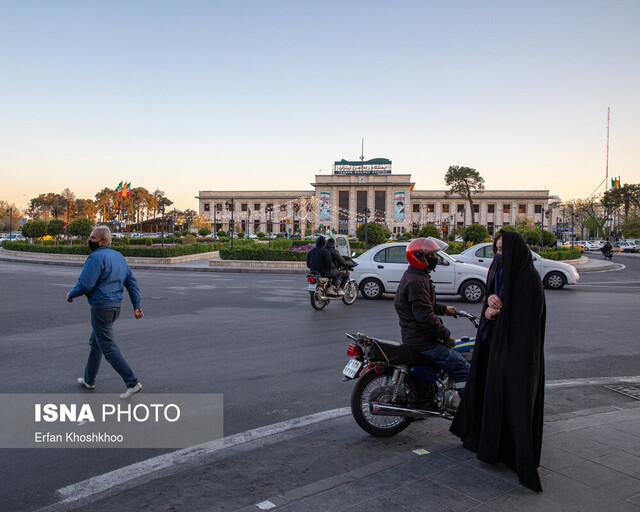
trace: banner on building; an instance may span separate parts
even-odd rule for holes
[[[320,191],[320,220],[325,221],[330,221],[330,191]]]
[[[394,198],[394,220],[399,221],[403,221],[405,218],[405,191],[395,191]]]

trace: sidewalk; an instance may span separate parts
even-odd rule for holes
[[[255,262],[244,265],[240,262],[227,265],[215,255],[210,258],[173,264],[161,263],[148,263],[130,262],[131,269],[137,270],[157,270],[203,272],[249,273],[300,274],[306,274],[308,270],[297,265],[282,266],[282,262],[262,262],[265,266],[255,266]],[[85,263],[81,256],[71,259],[66,255],[45,255],[34,253],[20,253],[5,250],[0,248],[0,261],[82,267]],[[565,262],[572,264],[580,273],[615,269],[619,268],[619,264],[600,260],[583,257],[579,260],[570,260]]]
[[[172,511],[223,511],[254,512],[262,510],[289,512],[466,511],[640,511],[640,402],[608,390],[613,405],[546,416],[540,473],[544,492],[538,494],[520,485],[514,472],[502,465],[490,465],[480,462],[448,431],[449,421],[438,419],[414,422],[404,431],[393,438],[373,438],[359,429],[347,409],[340,417],[203,454],[199,462],[153,479],[126,481],[104,494],[98,501],[86,502],[79,510],[95,512],[117,510]],[[599,386],[594,392],[598,404],[609,398]]]

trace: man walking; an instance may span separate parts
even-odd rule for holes
[[[88,243],[92,253],[87,259],[76,285],[67,295],[67,301],[72,302],[74,298],[85,294],[91,307],[91,322],[93,329],[90,340],[90,351],[83,378],[78,378],[78,384],[88,389],[94,389],[95,381],[103,355],[123,380],[127,388],[125,392],[120,395],[120,399],[127,399],[141,390],[142,386],[121,353],[114,337],[113,325],[120,313],[123,290],[125,286],[133,305],[135,318],[139,319],[144,316],[141,306],[141,296],[137,281],[125,259],[120,253],[111,249],[111,232],[107,226],[98,226],[91,232]]]

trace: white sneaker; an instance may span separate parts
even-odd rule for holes
[[[142,390],[142,386],[140,382],[138,382],[134,387],[128,388],[127,389],[125,393],[120,394],[120,398],[123,399],[128,399],[135,394]]]
[[[77,381],[80,385],[87,389],[94,389],[95,387],[95,385],[90,385],[85,382],[83,378],[78,378]]]

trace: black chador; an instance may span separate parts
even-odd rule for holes
[[[542,438],[544,390],[544,357],[543,352],[546,314],[544,294],[540,277],[534,267],[530,250],[521,235],[510,231],[503,231],[502,261],[495,257],[487,278],[487,296],[497,293],[501,298],[503,305],[495,321],[487,321],[484,317],[488,304],[486,299],[482,312],[483,321],[478,331],[470,372],[462,401],[449,431],[462,439],[464,447],[476,453],[479,460],[489,463],[503,462],[517,473],[521,483],[535,491],[542,490],[537,470],[540,461]]]

